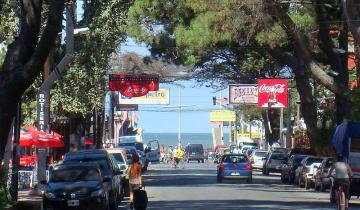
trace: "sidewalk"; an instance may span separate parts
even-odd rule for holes
[[[29,195],[30,190],[22,190],[18,192],[18,201],[15,205],[11,207],[6,209],[7,210],[40,210],[41,208],[42,198],[41,196],[37,196]]]

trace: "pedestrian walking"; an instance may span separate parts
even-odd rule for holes
[[[128,171],[129,180],[130,188],[130,209],[133,209],[134,207],[134,192],[141,189],[142,183],[141,165],[139,162],[139,156],[135,154],[134,154],[132,158],[132,163],[129,170]],[[141,200],[137,199],[137,202],[141,202]]]

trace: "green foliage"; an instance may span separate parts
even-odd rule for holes
[[[2,5],[0,9],[1,18],[0,19],[0,43],[11,43],[13,40],[15,36],[18,31],[18,25],[19,21],[18,14],[18,3],[17,1],[9,0],[3,0]]]
[[[75,39],[76,47],[75,59],[74,60],[64,76],[57,84],[55,88],[51,91],[52,101],[51,106],[54,113],[60,115],[78,116],[83,117],[91,113],[94,107],[102,107],[104,103],[105,89],[105,75],[107,70],[110,56],[116,49],[120,42],[125,39],[125,33],[127,12],[131,2],[124,0],[113,0],[109,1],[92,1],[88,3],[84,3],[84,16],[81,25],[86,25],[90,28],[90,32]]]

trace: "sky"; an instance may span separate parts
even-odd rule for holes
[[[211,133],[212,127],[209,121],[210,119],[210,110],[218,107],[213,105],[212,96],[219,96],[219,93],[216,93],[214,89],[203,86],[199,86],[195,81],[183,81],[178,83],[182,86],[181,91],[181,103],[184,107],[181,113],[181,132],[186,133]],[[163,105],[141,105],[136,113],[139,117],[138,126],[144,129],[144,132],[149,133],[178,133],[178,110],[174,108],[168,108]],[[127,39],[126,43],[123,44],[121,48],[123,53],[130,52],[134,52],[144,56],[149,55],[149,52],[145,46],[136,44],[132,39]],[[179,85],[160,84],[160,88],[170,88],[170,106],[179,106]],[[170,112],[169,110],[174,110]]]

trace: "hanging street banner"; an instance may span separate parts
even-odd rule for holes
[[[286,79],[259,79],[258,82],[258,107],[273,108],[287,108],[288,106],[288,80]]]
[[[229,86],[229,104],[250,104],[248,105],[254,104],[258,104],[258,85],[256,84],[232,84],[230,85]]]
[[[138,111],[138,105],[136,104],[117,104],[116,106],[116,110],[119,111]]]
[[[122,95],[119,94],[119,105],[128,104],[150,105],[169,105],[170,103],[170,90],[168,89],[162,88],[157,91],[149,91],[146,95],[139,97],[126,97]]]
[[[118,91],[123,95],[127,97],[138,97],[146,95],[149,91],[157,91],[159,88],[159,76],[155,75],[117,75],[111,74],[113,75],[109,75],[109,90],[112,91]]]
[[[228,110],[215,110],[210,112],[210,122],[235,122],[236,120],[236,113],[234,111]]]

